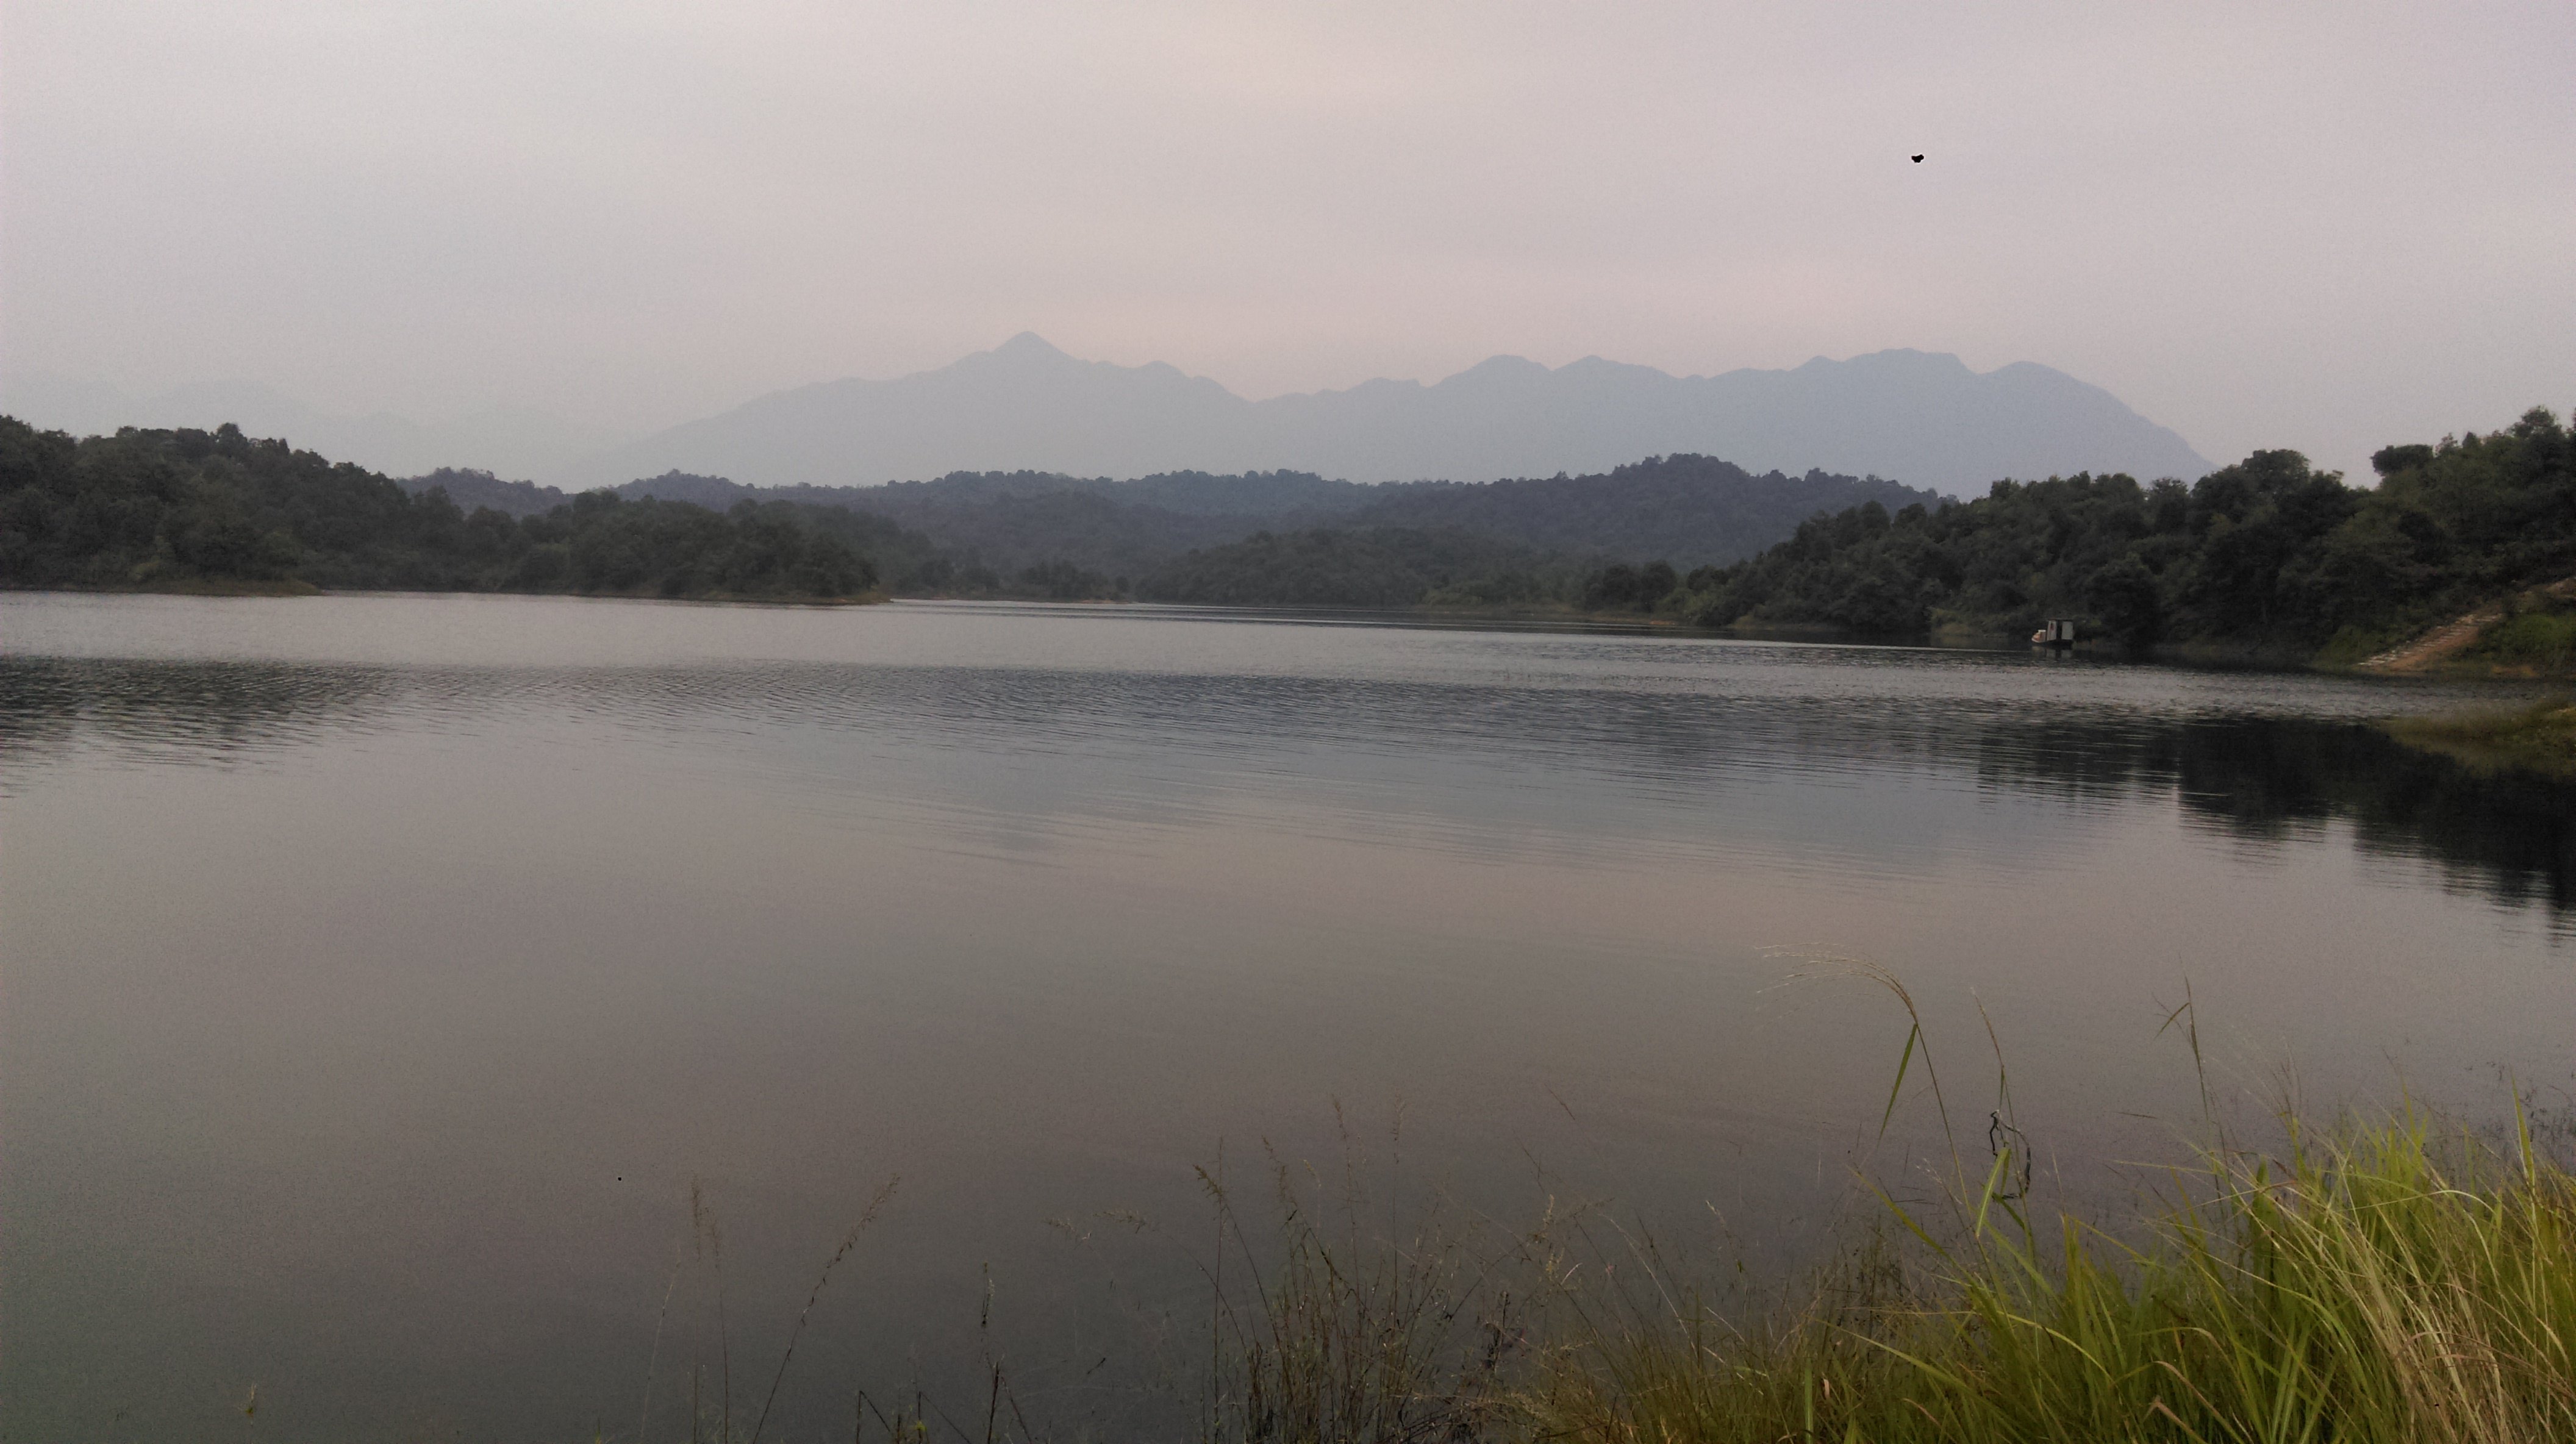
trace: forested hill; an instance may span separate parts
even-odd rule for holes
[[[1929,496],[1870,477],[1755,475],[1709,457],[1658,457],[1601,475],[1458,485],[1361,486],[1298,473],[1174,473],[1118,482],[1034,473],[968,473],[885,487],[752,489],[721,478],[675,473],[576,496],[479,471],[445,470],[397,481],[237,430],[133,430],[79,440],[0,423],[0,585],[560,591],[656,596],[833,597],[878,587],[907,594],[1337,605],[1561,605],[1582,599],[1584,570],[1622,556],[1736,558],[1791,533],[1803,517],[1860,499],[1900,506]]]
[[[2193,482],[2087,475],[1995,484],[1975,501],[1940,501],[1870,478],[1757,476],[1699,456],[1660,457],[1598,476],[1464,486],[1351,487],[1291,473],[1084,483],[1033,473],[963,475],[890,492],[922,528],[816,488],[764,493],[713,478],[667,476],[633,489],[657,494],[582,493],[531,516],[505,512],[553,500],[545,491],[471,472],[399,482],[238,431],[138,431],[78,440],[0,417],[0,587],[294,586],[798,598],[846,597],[883,586],[906,594],[1148,599],[1231,604],[1566,606],[1661,615],[1714,628],[1821,627],[1890,638],[2023,636],[2043,618],[2074,618],[2087,638],[2350,662],[2434,622],[2509,596],[2505,629],[2544,668],[2576,662],[2576,614],[2544,587],[2576,574],[2576,443],[2554,415],[2537,408],[2505,430],[2378,452],[2376,489],[2356,488],[2289,451],[2263,451]],[[1681,568],[1747,536],[1734,562]],[[1272,517],[1244,509],[1267,495],[1300,503]]]
[[[1241,541],[1189,553],[1142,579],[1136,590],[1143,600],[1208,605],[1403,607],[1422,605],[1531,607],[1561,604],[1576,596],[1584,571],[1579,564],[1477,533],[1393,527],[1344,527],[1275,533],[1263,531]]]
[[[1268,519],[1288,515],[1328,515],[1356,509],[1387,489],[1293,472],[1252,472],[1224,475],[1195,472],[1165,473],[1125,480],[1026,470],[1006,472],[952,472],[933,479],[864,486],[803,484],[758,488],[723,477],[673,471],[624,483],[614,490],[630,498],[649,496],[720,507],[745,499],[793,501],[806,504],[853,507],[912,517],[1069,492],[1101,497],[1117,504],[1188,516],[1239,516]]]
[[[458,508],[468,513],[487,507],[513,517],[540,516],[572,501],[572,495],[555,488],[521,480],[504,480],[485,470],[442,468],[426,474],[395,479],[404,490],[418,496],[431,490],[442,490]]]
[[[1064,477],[1040,472],[956,473],[931,481],[867,487],[750,488],[723,478],[673,473],[629,483],[619,493],[723,507],[749,497],[842,506],[883,515],[929,537],[960,558],[1008,574],[1042,563],[1062,563],[1109,576],[1141,577],[1177,563],[1184,554],[1229,545],[1255,536],[1344,528],[1478,536],[1521,552],[1586,557],[1666,557],[1686,567],[1738,560],[1788,536],[1807,517],[1875,500],[1890,508],[1938,501],[1936,494],[1881,480],[1824,473],[1755,475],[1718,459],[1679,454],[1625,465],[1604,474],[1463,484],[1441,482],[1356,485],[1288,471],[1224,476],[1176,472],[1126,481]]]
[[[1715,458],[1686,454],[1653,458],[1615,468],[1605,475],[1498,481],[1486,484],[1420,483],[1379,488],[1380,496],[1350,514],[1350,525],[1470,532],[1546,551],[1630,558],[1661,557],[1685,568],[1739,560],[1789,535],[1808,517],[1873,502],[1890,509],[1939,503],[1939,494],[1874,477],[1856,478],[1813,470],[1795,477],[1775,471],[1760,475]]]
[[[2189,486],[2170,479],[2143,486],[2124,474],[1999,483],[1976,501],[1890,510],[1874,502],[1804,523],[1790,539],[1739,565],[1698,575],[1654,604],[1708,626],[1819,625],[1884,636],[2024,634],[2048,617],[2077,619],[2083,631],[2142,648],[2162,644],[2347,662],[2485,601],[2576,574],[2576,471],[2569,432],[2547,409],[2532,409],[2509,429],[2383,450],[2372,459],[2381,479],[2376,489],[2354,488],[2290,451],[2258,452]]]
[[[724,478],[674,473],[634,481],[617,489],[621,496],[683,500],[720,508],[747,499],[778,500],[884,518],[930,538],[964,568],[1008,576],[1036,566],[1071,567],[1106,578],[1142,576],[1190,549],[1233,541],[1265,527],[1310,522],[1344,512],[1375,489],[1285,472],[1221,477],[1187,473],[1119,481],[1036,472],[956,473],[928,481],[865,487],[748,487]]]
[[[386,477],[237,430],[128,431],[78,440],[0,416],[0,586],[21,587],[281,588],[299,585],[361,589],[471,590],[812,599],[851,597],[875,587],[875,568],[849,541],[784,505],[739,507],[721,514],[695,506],[586,493],[540,516],[517,518],[486,506],[468,515],[441,489],[414,495]],[[832,512],[832,525],[847,528],[853,519]]]

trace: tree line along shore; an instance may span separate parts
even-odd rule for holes
[[[1363,489],[1285,473],[1127,483],[963,475],[903,487],[760,489],[678,476],[570,496],[542,511],[457,504],[491,478],[457,472],[403,482],[225,427],[75,438],[0,417],[0,583],[11,587],[191,590],[399,589],[819,601],[899,595],[1518,611],[1639,620],[1723,631],[1973,643],[2018,638],[2050,618],[2071,621],[2087,644],[2137,654],[2552,675],[2576,666],[2576,469],[2568,427],[2536,407],[2502,430],[2380,450],[2375,487],[2358,487],[2288,451],[2261,451],[2194,481],[2086,475],[1998,483],[1973,500],[1941,499],[1874,478],[1753,476],[1708,457],[1655,458],[1597,477]],[[1295,500],[1249,535],[1185,508],[1221,492],[1232,506],[1266,486]],[[2407,654],[2403,644],[2453,621],[2443,645]],[[1640,555],[1660,537],[1690,549],[1680,557]],[[730,502],[714,508],[653,493],[674,489]]]

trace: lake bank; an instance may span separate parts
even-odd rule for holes
[[[220,598],[269,598],[325,596],[325,589],[306,582],[287,578],[258,579],[233,577],[180,578],[162,577],[138,581],[73,586],[57,584],[29,587],[0,584],[0,592],[60,592],[69,594],[190,596]]]
[[[720,603],[741,605],[846,607],[881,604],[895,599],[877,588],[851,595],[802,595],[744,594],[711,589],[676,593],[659,590],[518,590],[491,588],[416,589],[393,586],[378,588],[330,588],[291,578],[265,579],[217,577],[213,578],[156,578],[137,582],[80,584],[54,583],[33,587],[0,586],[0,593],[227,598],[314,598],[336,596],[560,597],[599,600]]]

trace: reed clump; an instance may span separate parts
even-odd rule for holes
[[[1825,1266],[1785,1293],[1739,1287],[1711,1302],[1706,1270],[1673,1265],[1651,1236],[1619,1225],[1601,1206],[1550,1206],[1533,1225],[1509,1227],[1417,1189],[1363,1187],[1370,1171],[1346,1127],[1340,1179],[1268,1155],[1265,1189],[1246,1194],[1219,1166],[1201,1173],[1215,1234],[1192,1252],[1207,1287],[1203,1332],[1164,1332],[1172,1404],[1061,1422],[1028,1407],[989,1347],[982,1398],[952,1414],[921,1395],[893,1414],[861,1393],[850,1417],[854,1440],[1188,1438],[1207,1444],[1461,1444],[1461,1440],[1601,1444],[2543,1444],[2576,1436],[2576,1126],[2534,1127],[2518,1093],[2506,1128],[2480,1132],[2409,1104],[2317,1127],[2287,1112],[2261,1148],[2218,1129],[2178,1165],[2142,1175],[2123,1205],[2092,1215],[2034,1201],[2028,1142],[2012,1124],[2006,1075],[1978,1148],[1960,1148],[1912,999],[1890,974],[1867,968],[1914,1016],[1879,1133],[1883,1140],[1915,1066],[1929,1081],[1949,1147],[1924,1204],[1871,1184],[1867,1227]],[[793,1352],[793,1337],[748,1432],[732,1425],[731,1390],[701,1438],[757,1440]],[[816,1295],[884,1200],[881,1194],[816,1280]],[[2172,1018],[2200,1058],[2189,998]]]
[[[1495,1286],[1494,1270],[1469,1231],[1450,1229],[1436,1210],[1426,1209],[1403,1234],[1364,1232],[1356,1187],[1321,1209],[1298,1187],[1295,1170],[1274,1162],[1270,1173],[1276,1220],[1264,1227],[1261,1251],[1275,1256],[1266,1268],[1245,1236],[1233,1193],[1218,1172],[1201,1174],[1218,1217],[1217,1250],[1207,1276],[1214,1287],[1198,1428],[1203,1440],[1284,1441],[1368,1440],[1391,1444],[1436,1444],[1503,1434],[1515,1416],[1504,1368],[1519,1338],[1511,1292]],[[1230,1254],[1238,1266],[1231,1285],[1223,1270]]]
[[[1538,1437],[1611,1441],[2194,1441],[2497,1441],[2576,1440],[2576,1192],[2566,1167],[2534,1146],[2526,1128],[2505,1148],[2407,1112],[2319,1137],[2297,1135],[2279,1156],[2215,1149],[2153,1196],[2118,1234],[2065,1215],[2044,1218],[1996,1195],[2007,1159],[1983,1187],[1960,1195],[1965,1227],[1948,1232],[1891,1203],[1888,1213],[1906,1257],[1836,1270],[1799,1306],[1745,1331],[1682,1311],[1629,1317],[1562,1340],[1524,1389],[1525,1428]]]

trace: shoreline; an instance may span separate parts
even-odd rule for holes
[[[165,584],[112,584],[24,586],[0,582],[0,595],[160,596],[265,599],[394,596],[428,597],[569,598],[573,599],[782,606],[848,607],[877,605],[897,600],[884,591],[874,590],[848,596],[769,596],[716,592],[666,595],[656,592],[575,591],[563,590],[533,591],[494,589],[328,588],[295,579],[264,581],[217,579]]]
[[[840,597],[772,596],[709,592],[673,596],[647,591],[529,591],[492,589],[327,588],[297,579],[199,579],[136,583],[26,586],[0,582],[0,594],[117,595],[269,599],[346,596],[513,597],[829,608],[873,606],[896,602],[997,602],[1109,609],[1171,605],[1201,610],[1273,615],[1370,616],[1412,619],[1428,625],[1531,624],[1582,630],[1641,632],[1714,639],[2010,653],[2021,650],[2018,633],[1945,624],[1922,634],[1875,636],[1825,624],[1744,622],[1704,628],[1674,614],[1595,611],[1564,604],[1497,606],[1419,604],[1384,608],[1213,603],[1157,603],[1129,597],[1064,599],[950,594],[899,596],[881,589]],[[2160,644],[2138,653],[2097,641],[2078,641],[2064,652],[2094,662],[2159,664],[2209,670],[2246,670],[2404,681],[2524,683],[2576,680],[2576,670],[2458,656],[2466,644],[2449,645],[2443,656],[2400,666],[2383,664],[2384,653],[2365,661],[2319,660],[2323,654],[2217,644]]]

